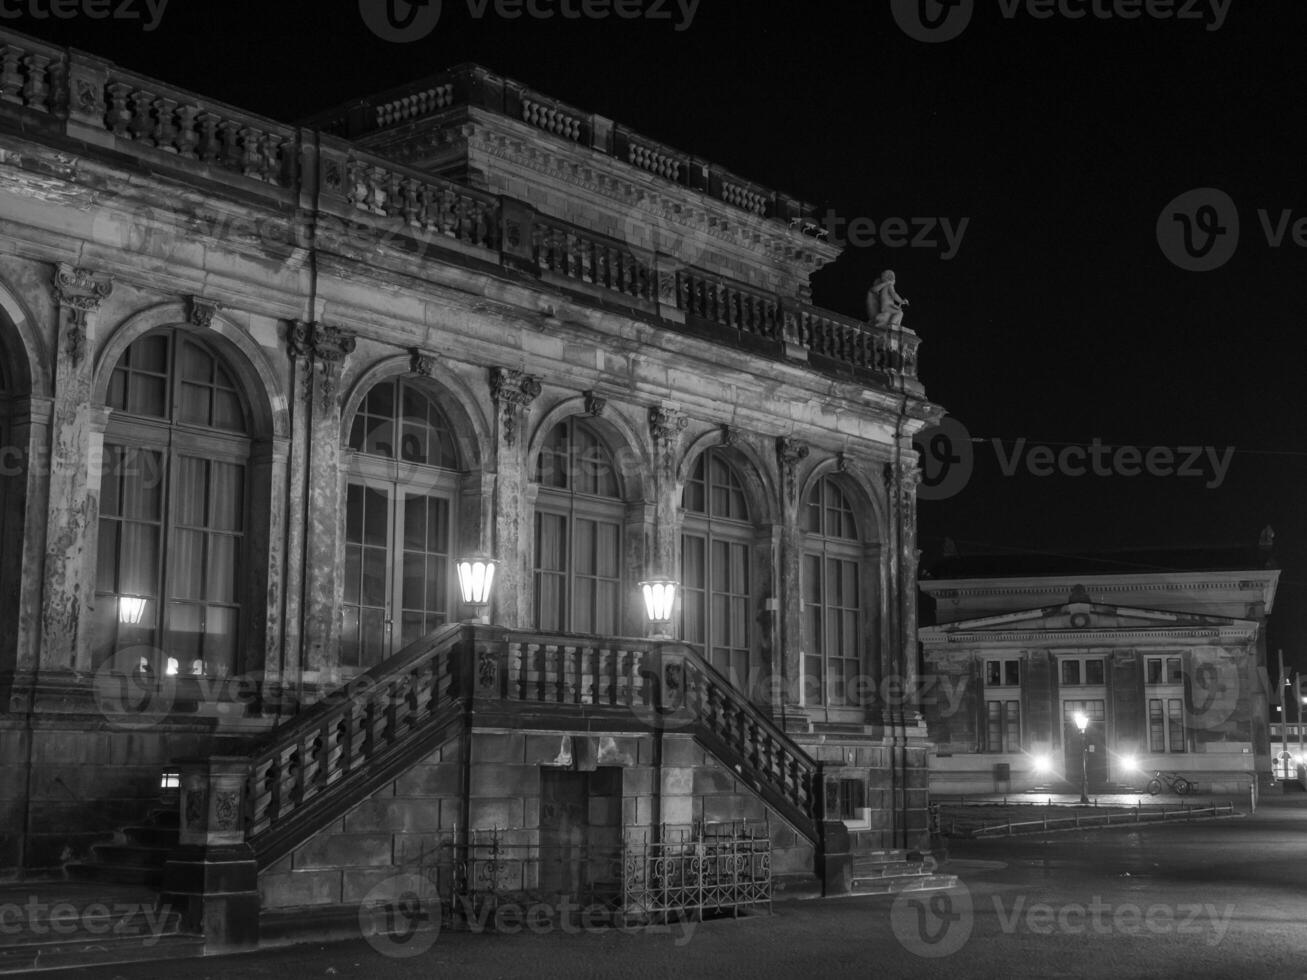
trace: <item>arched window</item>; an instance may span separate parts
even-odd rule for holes
[[[8,488],[11,481],[22,471],[23,455],[13,438],[11,420],[12,412],[11,403],[13,396],[12,383],[9,379],[7,364],[0,362],[0,555],[7,554],[8,543],[5,532],[11,523],[8,512],[9,500]],[[0,354],[4,349],[0,345]]]
[[[448,419],[434,399],[413,380],[394,378],[377,383],[368,393],[351,423],[349,448],[355,451],[350,461],[346,495],[344,595],[341,666],[368,668],[449,621],[454,601],[450,569],[457,497],[463,468]]]
[[[240,668],[240,652],[249,626],[241,602],[246,576],[249,499],[250,419],[246,400],[220,354],[192,333],[171,329],[142,336],[127,349],[110,378],[101,483],[93,655],[97,664],[128,647],[154,647],[156,654],[142,653],[155,671],[224,676]]]
[[[617,472],[611,456],[595,432],[583,421],[573,418],[558,424],[549,434],[538,456],[535,477],[539,487],[535,513],[534,584],[536,628],[547,631],[616,635],[623,619],[622,528],[625,513]]]
[[[681,542],[682,614],[681,639],[699,648],[700,653],[739,688],[746,688],[749,682],[753,648],[751,567],[754,532],[743,482],[724,454],[712,447],[700,456],[683,493],[684,520]]]
[[[802,576],[803,584],[805,661],[804,670],[805,704],[850,707],[857,692],[850,690],[851,681],[862,672],[863,626],[862,595],[862,547],[851,499],[835,478],[828,476],[816,481],[805,503],[802,518],[805,533]]]

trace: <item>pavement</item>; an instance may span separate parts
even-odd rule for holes
[[[623,931],[610,928],[565,931],[556,925],[517,926],[511,935],[468,932],[418,932],[401,941],[389,937],[272,949],[236,956],[63,971],[62,977],[102,980],[230,980],[265,977],[500,978],[722,978],[728,980],[780,977],[831,978],[1098,978],[1171,977],[1273,980],[1307,977],[1307,796],[1266,796],[1255,812],[1234,819],[953,842],[944,871],[960,876],[959,885],[944,892],[836,898],[776,904],[774,914]]]

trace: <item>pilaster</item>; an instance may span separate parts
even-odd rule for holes
[[[779,481],[781,523],[778,529],[778,598],[780,629],[780,666],[784,682],[781,686],[785,719],[794,718],[801,728],[807,728],[800,709],[808,679],[805,675],[803,626],[802,579],[802,534],[799,523],[798,480],[797,465],[810,454],[809,447],[792,437],[780,437],[775,441]]]
[[[493,618],[498,624],[515,627],[526,627],[531,569],[527,567],[531,530],[526,502],[527,477],[524,445],[519,437],[523,415],[542,390],[541,379],[518,370],[494,367],[489,372],[490,393],[496,409],[494,443],[495,468],[494,505],[495,520],[493,548],[499,565],[496,575]]]
[[[95,534],[98,511],[88,491],[91,428],[89,419],[92,370],[89,338],[102,302],[113,290],[112,278],[60,262],[53,277],[53,294],[58,318],[51,425],[52,435],[49,474],[40,664],[45,669],[89,668],[89,663],[80,662],[78,651],[88,649],[82,632],[93,587],[93,569],[87,568],[88,538]]]

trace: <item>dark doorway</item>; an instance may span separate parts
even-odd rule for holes
[[[565,896],[579,902],[605,902],[620,890],[622,787],[621,768],[604,767],[591,772],[580,772],[544,767],[541,771],[540,828],[540,891],[547,902]]]
[[[1080,790],[1083,776],[1087,776],[1087,791],[1092,794],[1106,791],[1109,777],[1105,735],[1105,723],[1101,720],[1090,720],[1083,737],[1074,722],[1068,722],[1064,728],[1065,772],[1066,778],[1075,792]],[[1085,752],[1082,776],[1082,748]]]

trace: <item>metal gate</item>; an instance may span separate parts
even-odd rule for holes
[[[622,913],[629,920],[701,917],[706,913],[730,913],[737,916],[743,911],[772,911],[771,838],[767,826],[750,827],[746,821],[731,824],[705,825],[693,832],[679,831],[669,838],[665,828],[657,841],[650,841],[647,834],[638,841],[627,840],[623,870]]]

